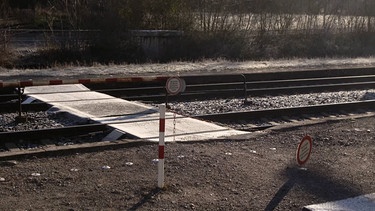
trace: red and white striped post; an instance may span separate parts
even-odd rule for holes
[[[159,159],[158,166],[158,188],[164,188],[164,156],[165,136],[165,117],[166,107],[163,103],[162,105],[159,105],[160,118],[159,121],[159,148],[158,150],[159,154],[158,159]]]

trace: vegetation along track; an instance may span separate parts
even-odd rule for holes
[[[351,69],[330,71],[326,70],[306,71],[260,74],[238,74],[191,76],[183,76],[187,85],[186,91],[179,96],[167,96],[170,102],[184,100],[235,97],[244,97],[242,103],[251,103],[251,96],[268,95],[276,95],[330,91],[364,89],[374,88],[375,71],[371,68],[366,69]],[[235,112],[228,112],[212,114],[194,115],[194,117],[223,124],[243,130],[259,130],[299,119],[308,119],[330,115],[346,115],[355,112],[367,112],[375,108],[373,99],[367,101],[308,106]],[[11,148],[16,148],[20,145],[9,144],[13,141],[18,142],[26,137],[41,146],[46,145],[59,145],[50,141],[46,141],[46,133],[48,137],[68,136],[81,136],[98,133],[105,134],[109,128],[104,125],[92,123],[61,128],[11,132],[0,132],[0,138],[4,149],[3,155]],[[106,93],[129,100],[141,100],[147,102],[164,102],[166,98],[164,86],[165,81],[158,82],[140,83],[140,82],[125,84],[116,83],[112,84],[96,84],[87,86],[94,90]],[[9,92],[15,90],[3,89],[2,92],[5,100],[0,104],[1,112],[15,112],[18,108],[18,95]],[[45,111],[49,106],[40,102],[21,106],[22,111]],[[256,125],[252,123],[258,119],[263,123]],[[11,100],[8,96],[14,96]],[[75,148],[63,146],[67,148]],[[42,152],[46,150],[38,150]]]

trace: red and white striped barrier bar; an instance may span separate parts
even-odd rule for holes
[[[144,82],[161,81],[165,81],[169,78],[165,76],[161,76],[155,77],[156,76],[152,76],[148,77],[136,77],[114,78],[98,78],[76,79],[66,79],[62,80],[58,79],[52,80],[40,80],[36,81],[32,80],[18,81],[14,81],[8,82],[0,81],[0,88],[11,87],[18,87],[39,86],[50,85],[71,84],[89,84],[110,83],[116,83],[137,82]]]
[[[165,136],[165,116],[166,106],[163,104],[159,106],[160,117],[159,122],[159,137],[158,160],[159,158],[158,165],[158,188],[164,188],[164,156]]]

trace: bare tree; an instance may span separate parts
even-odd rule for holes
[[[3,18],[8,18],[10,12],[10,8],[9,5],[8,0],[1,0],[0,3],[0,17]]]

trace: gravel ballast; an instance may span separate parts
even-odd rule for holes
[[[315,105],[350,102],[369,100],[375,99],[375,90],[360,90],[356,91],[343,91],[335,92],[317,93],[293,95],[272,96],[258,97],[251,97],[247,99],[248,103],[244,104],[244,99],[220,99],[203,101],[187,102],[173,102],[169,103],[172,109],[181,114],[189,116],[218,113],[242,111],[257,110],[280,108],[295,107]]]

